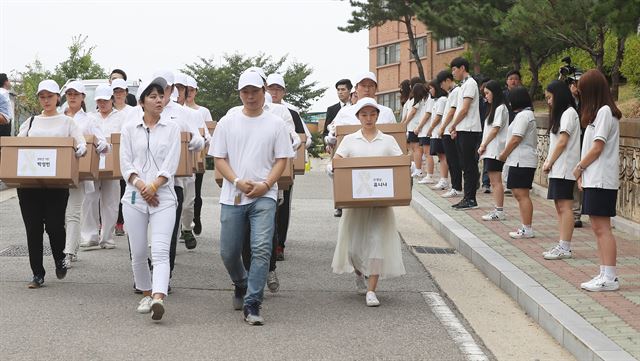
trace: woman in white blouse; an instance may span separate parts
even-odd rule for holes
[[[619,120],[622,115],[615,103],[609,89],[609,85],[604,75],[599,70],[591,69],[581,76],[578,86],[580,97],[581,123],[586,126],[581,153],[581,158],[573,172],[579,186],[584,191],[582,213],[588,215],[597,241],[599,259],[601,263],[600,268],[600,273],[591,280],[581,284],[582,288],[591,291],[613,291],[619,289],[619,284],[616,272],[617,251],[615,238],[611,230],[611,217],[616,216],[616,204],[619,185]]]
[[[509,232],[509,236],[514,239],[533,238],[534,234],[532,227],[533,205],[530,198],[530,191],[537,166],[537,130],[535,118],[532,108],[532,102],[526,88],[520,86],[509,92],[509,101],[516,116],[513,121],[508,127],[506,145],[498,157],[499,161],[504,161],[509,168],[507,183],[507,188],[511,190],[518,203],[522,224],[515,232]]]
[[[497,159],[499,155],[504,149],[507,137],[508,127],[508,109],[505,103],[504,94],[499,83],[494,80],[487,82],[484,88],[484,92],[485,98],[490,105],[489,112],[485,121],[482,140],[478,150],[480,157],[484,162],[489,175],[490,183],[493,187],[493,196],[495,204],[494,210],[481,217],[486,221],[496,221],[505,219],[505,214],[503,206],[504,200],[504,194],[502,180],[502,173],[504,162]]]
[[[145,295],[136,308],[139,313],[152,313],[152,320],[160,320],[164,313],[164,300],[168,291],[170,270],[169,259],[170,245],[176,216],[177,202],[173,181],[180,157],[180,129],[176,123],[161,116],[166,82],[163,78],[159,77],[140,87],[139,103],[143,110],[143,115],[126,123],[122,130],[120,154],[120,161],[123,177],[127,183],[125,193],[122,199],[125,225],[129,237],[135,285]],[[150,239],[153,269],[153,278],[147,260],[147,249],[148,239]],[[147,230],[151,229],[150,237]]]
[[[385,279],[399,276],[405,274],[401,251],[401,245],[396,226],[394,213],[391,207],[374,207],[370,208],[361,208],[345,209],[339,224],[338,239],[331,267],[336,274],[356,272],[356,284],[358,292],[365,295],[366,306],[378,306],[380,303],[375,293],[379,277]],[[380,111],[376,102],[370,98],[362,98],[355,106],[356,114],[362,125],[361,130],[346,136],[341,143],[336,151],[335,158],[383,156],[393,156],[402,155],[402,151],[393,137],[382,133],[376,127],[376,122]],[[368,278],[368,284],[364,281]]]
[[[436,78],[428,84],[429,92],[434,102],[432,113],[432,119],[426,133],[426,138],[430,139],[429,156],[437,156],[439,161],[440,175],[439,181],[431,188],[437,190],[442,190],[449,187],[449,182],[448,177],[449,169],[442,140],[437,129],[441,126],[447,102],[447,93],[440,85]],[[418,183],[428,183],[428,179],[418,181]]]
[[[574,99],[568,86],[564,81],[554,80],[547,87],[545,91],[545,97],[549,106],[549,133],[550,143],[547,157],[543,165],[543,171],[548,174],[548,192],[547,199],[554,200],[559,222],[559,243],[548,251],[543,253],[543,257],[548,260],[554,260],[572,258],[571,241],[574,228],[574,219],[572,207],[573,203],[573,191],[575,183],[575,178],[573,171],[579,160],[580,154],[580,124],[578,114],[575,108]]]
[[[64,113],[68,116],[73,118],[77,126],[83,135],[93,135],[96,139],[95,143],[97,153],[104,153],[110,151],[110,146],[101,130],[95,123],[95,119],[87,114],[82,108],[85,97],[85,88],[82,82],[76,80],[68,83],[65,87],[64,91],[68,106]],[[77,253],[81,238],[80,230],[81,214],[81,207],[86,193],[91,193],[95,191],[93,181],[81,181],[76,189],[69,189],[69,197],[66,212],[66,245],[64,249],[66,265],[70,269],[71,263],[77,261]]]
[[[30,264],[33,274],[32,282],[28,283],[28,288],[39,288],[44,284],[45,271],[43,265],[43,232],[47,232],[55,264],[57,279],[63,279],[67,272],[64,251],[66,234],[65,229],[65,212],[69,195],[69,189],[33,188],[18,188],[17,193],[21,212],[26,230]],[[57,107],[60,101],[60,87],[54,80],[45,80],[39,83],[37,94],[40,105],[43,109],[41,114],[30,118],[21,125],[17,137],[74,137],[76,142],[76,156],[80,157],[86,153],[86,142],[80,130],[72,118],[58,112]]]

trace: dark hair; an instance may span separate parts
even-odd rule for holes
[[[418,83],[413,86],[411,93],[414,100],[414,105],[418,103],[424,99],[427,98],[428,94],[424,85],[425,84]]]
[[[505,103],[504,94],[501,88],[501,84],[494,80],[489,80],[485,85],[485,90],[489,90],[492,94],[492,98],[490,110],[485,122],[486,125],[493,123],[495,116],[495,112],[497,108]]]
[[[119,69],[113,69],[110,75],[110,76],[114,74],[118,74],[122,75],[122,76],[125,81],[127,80],[127,76],[125,72],[123,70]]]
[[[584,127],[594,121],[600,108],[606,105],[610,107],[613,116],[619,119],[622,117],[622,113],[616,105],[611,94],[608,83],[604,75],[598,69],[591,69],[583,74],[580,78],[578,84],[578,88],[580,96],[581,124]]]
[[[6,73],[0,73],[0,87],[3,87],[8,80],[8,78]]]
[[[434,100],[436,100],[441,97],[444,96],[446,97],[448,95],[446,91],[444,91],[440,85],[440,81],[439,83],[436,79],[432,80],[428,83],[428,86],[432,87],[435,89],[435,93]]]
[[[417,77],[412,77],[410,81],[410,85],[412,89],[417,84],[422,84],[426,83],[422,80],[422,78],[415,76]]]
[[[450,66],[453,67],[461,68],[463,65],[465,68],[466,72],[469,72],[469,61],[466,59],[462,57],[456,57],[451,61]]]
[[[511,70],[506,74],[506,78],[504,79],[508,79],[511,75],[518,75],[519,79],[522,79],[521,73],[517,70],[513,69],[515,70]]]
[[[152,83],[143,90],[138,99],[139,99],[140,104],[142,105],[144,98],[148,96],[155,90],[159,93],[164,94],[164,89],[158,84]]]
[[[448,70],[443,70],[439,72],[436,77],[437,82],[440,84],[445,81],[446,81],[446,79],[454,80],[452,73]]]
[[[522,86],[518,86],[509,92],[508,98],[511,108],[514,112],[519,111],[527,107],[532,108],[532,101],[530,96],[526,88]]]
[[[406,79],[401,82],[399,86],[400,88],[400,100],[402,105],[404,105],[409,98],[411,91],[411,85],[409,80],[407,79]]]
[[[348,90],[350,90],[354,87],[349,79],[342,79],[337,82],[336,82],[335,86],[336,90],[340,85],[344,85],[346,86]]]
[[[558,80],[553,80],[546,88],[546,90],[553,95],[552,104],[550,107],[549,116],[549,127],[548,131],[554,134],[557,134],[559,130],[561,117],[564,111],[570,107],[576,108],[575,101],[568,86],[565,82]]]

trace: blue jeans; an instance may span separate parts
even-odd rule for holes
[[[269,263],[272,251],[272,242],[275,226],[276,201],[270,198],[262,197],[250,204],[237,206],[221,205],[221,234],[220,239],[222,260],[235,286],[248,288],[244,300],[244,305],[260,305],[263,298],[263,293],[269,269]],[[251,265],[248,276],[241,258],[243,242],[249,227],[250,231]]]

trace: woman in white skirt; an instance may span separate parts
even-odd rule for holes
[[[71,81],[66,86],[64,90],[68,106],[64,113],[68,116],[73,118],[77,126],[83,135],[94,135],[96,138],[96,149],[97,153],[109,152],[110,146],[101,130],[96,124],[95,119],[87,114],[82,107],[85,97],[85,87],[81,81]],[[95,191],[93,181],[81,181],[76,188],[70,188],[67,208],[65,217],[66,223],[66,245],[64,250],[65,256],[65,260],[67,268],[71,268],[71,262],[77,261],[77,252],[79,247],[81,236],[80,232],[81,210],[85,195],[85,193],[91,193]]]
[[[379,278],[386,279],[406,274],[402,259],[401,243],[396,226],[394,213],[391,207],[372,207],[370,208],[361,208],[345,209],[339,225],[338,239],[332,263],[333,272],[340,274],[355,272],[357,289],[359,293],[366,294],[366,305],[371,307],[380,305],[375,293]],[[380,110],[378,105],[372,98],[363,98],[355,104],[356,115],[362,124],[361,130],[346,136],[341,143],[336,151],[335,158],[383,156],[395,156],[402,155],[402,151],[393,137],[382,133],[376,127],[376,123]],[[368,277],[368,284],[364,281]]]
[[[144,296],[136,308],[139,313],[152,313],[152,320],[160,320],[165,312],[164,299],[167,295],[170,275],[169,252],[176,217],[177,201],[173,181],[180,157],[180,128],[176,123],[165,117],[161,117],[166,81],[161,77],[153,79],[148,85],[140,87],[139,103],[144,111],[143,115],[137,119],[132,118],[122,129],[120,160],[123,177],[127,183],[125,193],[122,199],[125,225],[129,240],[132,260],[132,266],[136,288],[142,291]],[[151,242],[151,250],[153,269],[152,277],[147,259],[149,237]],[[150,238],[147,232],[151,229]]]

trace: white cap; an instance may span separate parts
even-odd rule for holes
[[[152,77],[152,78],[163,77],[166,82],[166,86],[170,86],[174,84],[175,80],[174,73],[168,70],[160,70],[155,72],[154,73]]]
[[[369,79],[374,81],[377,85],[377,80],[376,75],[372,72],[369,71],[358,75],[355,79],[355,80],[354,84],[356,85],[360,82],[365,79]]]
[[[143,93],[147,88],[153,84],[157,84],[158,85],[164,90],[167,86],[166,80],[162,77],[153,77],[151,81],[146,80],[146,79],[142,81],[140,87],[138,88],[137,95],[138,100]]]
[[[192,77],[188,75],[187,76],[187,86],[190,87],[197,89],[198,88],[198,84],[196,80]]]
[[[42,91],[46,91],[57,94],[60,94],[60,90],[59,86],[54,80],[49,79],[45,80],[44,80],[39,83],[38,88],[36,95],[37,95]]]
[[[273,73],[268,76],[266,80],[267,84],[267,86],[273,85],[274,84],[279,85],[284,88],[286,88],[284,79],[283,75],[277,73]]]
[[[265,92],[265,103],[269,104],[272,103],[273,103],[272,97],[269,92]]]
[[[244,73],[249,72],[255,72],[259,74],[263,80],[263,81],[266,80],[267,77],[265,72],[264,71],[261,67],[253,66],[244,71]]]
[[[122,89],[127,90],[128,88],[127,84],[125,80],[120,78],[119,78],[112,80],[111,86],[112,90],[114,90],[118,88]]]
[[[363,108],[369,106],[373,107],[379,110],[380,112],[381,108],[381,107],[374,99],[369,97],[364,97],[366,98],[359,99],[357,103],[353,107],[354,114],[356,114]]]
[[[175,73],[175,84],[180,84],[186,86],[187,86],[188,80],[186,79],[188,79],[186,74],[180,72],[176,72],[178,73]]]
[[[80,81],[79,80],[75,80],[70,82],[64,87],[64,92],[62,93],[66,93],[68,90],[73,89],[80,93],[85,94],[87,94],[84,92],[86,92],[84,84]]]
[[[244,72],[240,77],[238,83],[238,91],[248,86],[253,86],[259,88],[263,88],[264,84],[262,77],[256,72],[251,71],[249,72]]]
[[[101,84],[96,87],[95,91],[94,100],[109,100],[111,99],[113,95],[113,91],[110,85],[106,84]]]

